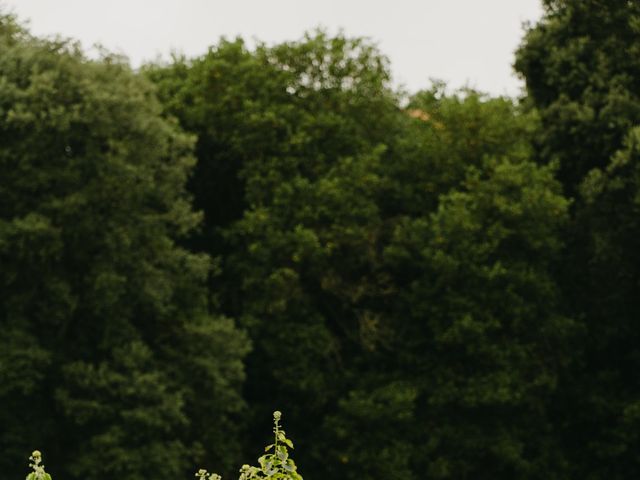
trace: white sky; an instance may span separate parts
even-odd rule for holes
[[[80,40],[85,48],[99,43],[110,49],[128,55],[135,67],[142,62],[176,50],[191,56],[202,54],[223,35],[232,38],[241,34],[246,40],[259,39],[268,43],[299,39],[305,31],[320,26],[334,33],[341,27],[348,36],[369,36],[390,59],[395,82],[413,91],[428,86],[429,78],[443,79],[453,87],[468,85],[493,94],[518,94],[522,83],[512,74],[513,55],[522,35],[522,21],[536,21],[541,15],[540,0],[223,0],[0,0],[0,5],[17,14],[21,20],[28,20],[32,32],[38,35],[60,34]]]

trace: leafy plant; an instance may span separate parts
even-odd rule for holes
[[[302,480],[302,476],[297,472],[297,468],[293,459],[289,457],[289,453],[288,448],[294,449],[292,441],[286,437],[286,433],[281,427],[280,422],[282,415],[280,411],[273,412],[274,424],[274,442],[265,448],[265,452],[270,452],[258,458],[259,467],[251,466],[246,464],[241,467],[239,480],[257,480],[261,479],[280,480]],[[194,475],[200,480],[221,480],[220,475],[213,473],[208,473],[205,469],[201,469]]]
[[[29,466],[34,470],[27,475],[26,480],[51,480],[52,477],[47,473],[45,471],[44,464],[42,464],[42,456],[40,451],[34,450],[29,458],[30,461]]]

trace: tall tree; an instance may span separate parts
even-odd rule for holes
[[[249,377],[246,392],[256,419],[267,418],[274,405],[285,410],[303,453],[317,435],[311,425],[321,423],[328,400],[333,398],[343,375],[330,372],[336,367],[332,344],[341,336],[330,333],[339,325],[329,326],[315,310],[317,300],[288,302],[280,295],[295,295],[286,291],[288,270],[279,265],[281,255],[290,255],[291,241],[304,249],[304,242],[313,242],[313,231],[303,229],[295,204],[316,216],[315,182],[332,175],[338,181],[339,171],[356,179],[364,170],[358,159],[351,168],[345,157],[360,155],[377,157],[374,147],[397,126],[390,119],[399,111],[389,87],[386,60],[369,43],[340,36],[332,38],[319,31],[302,40],[270,47],[260,45],[250,53],[241,41],[222,41],[201,58],[188,62],[179,60],[166,67],[149,66],[146,71],[156,83],[167,112],[176,115],[187,130],[197,134],[198,164],[191,185],[197,205],[201,205],[205,213],[204,235],[196,239],[204,250],[221,258],[223,275],[213,281],[227,292],[222,303],[224,310],[239,316],[253,338],[256,349],[248,360]],[[339,202],[340,188],[323,180],[325,189]],[[252,437],[256,448],[262,441],[257,435],[264,430],[259,424]],[[317,283],[316,273],[308,273],[309,289]],[[353,219],[356,215],[343,205],[344,214]],[[353,231],[353,242],[360,242]],[[354,202],[362,202],[355,193]]]
[[[538,110],[542,125],[539,141],[539,156],[543,161],[556,160],[559,164],[559,178],[575,200],[568,244],[559,273],[565,299],[564,310],[582,321],[584,335],[575,354],[577,361],[563,386],[562,400],[558,403],[562,411],[565,449],[572,468],[571,478],[628,478],[639,475],[640,463],[637,434],[637,406],[640,390],[636,372],[640,369],[640,355],[638,329],[640,263],[637,257],[637,126],[640,121],[640,5],[635,1],[557,0],[544,2],[545,14],[540,22],[529,29],[517,54],[516,67],[525,78],[531,106]]]
[[[20,474],[23,456],[35,446],[46,449],[51,468],[69,478],[142,480],[152,471],[156,478],[174,479],[187,473],[193,462],[206,456],[226,466],[234,459],[234,417],[243,405],[239,390],[243,375],[242,359],[247,350],[247,341],[228,318],[210,314],[206,279],[211,267],[208,256],[189,253],[175,243],[195,228],[201,217],[192,210],[184,185],[194,163],[191,138],[169,120],[164,119],[150,83],[132,72],[123,59],[108,55],[96,61],[86,60],[77,45],[65,40],[43,40],[33,37],[7,15],[0,17],[0,234],[0,425],[0,469],[11,477]]]

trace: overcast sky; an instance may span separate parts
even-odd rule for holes
[[[80,40],[86,48],[98,43],[128,56],[134,66],[160,55],[165,57],[173,49],[189,55],[200,55],[221,36],[233,37],[240,35],[249,40],[255,38],[269,43],[299,39],[305,31],[320,26],[334,33],[341,27],[349,36],[369,36],[390,59],[395,82],[413,91],[427,86],[430,78],[444,79],[453,87],[468,85],[493,94],[517,95],[522,84],[512,73],[513,53],[521,38],[523,21],[537,21],[541,14],[540,0],[233,0],[0,0],[0,4],[17,14],[23,20],[29,20],[31,31],[38,35],[60,34]]]

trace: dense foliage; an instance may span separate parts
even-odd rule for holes
[[[60,40],[45,41],[33,38],[4,16],[0,24],[0,309],[0,469],[7,478],[20,474],[19,459],[35,445],[46,446],[49,462],[58,465],[58,474],[69,478],[140,479],[148,469],[157,470],[156,478],[175,479],[196,460],[216,457],[224,466],[234,458],[235,429],[232,419],[244,406],[239,389],[243,376],[242,359],[247,350],[247,341],[228,318],[209,312],[209,294],[205,283],[212,264],[206,256],[189,252],[175,243],[197,225],[200,216],[192,210],[184,184],[193,164],[192,141],[174,122],[163,119],[149,82],[134,73],[118,58],[106,57],[98,61],[87,61],[73,44]]]
[[[539,112],[542,126],[536,140],[536,156],[542,164],[553,160],[560,166],[559,175],[566,192],[575,197],[571,226],[567,233],[567,246],[557,270],[563,292],[563,312],[580,321],[583,333],[574,351],[575,364],[567,374],[557,416],[562,419],[562,443],[572,477],[625,479],[640,475],[640,347],[640,258],[638,254],[640,195],[638,150],[640,111],[640,4],[634,1],[550,0],[545,2],[547,14],[540,23],[529,30],[517,55],[516,67],[526,78],[529,103]]]
[[[391,87],[388,60],[367,40],[315,31],[296,42],[248,47],[241,39],[220,41],[199,58],[179,57],[132,71],[123,59],[109,55],[89,61],[71,41],[36,39],[6,15],[0,22],[0,413],[0,469],[16,477],[25,451],[46,446],[48,462],[64,477],[94,479],[186,478],[194,464],[228,475],[263,445],[264,419],[276,406],[285,410],[299,446],[296,457],[307,479],[625,479],[640,475],[640,329],[640,260],[635,243],[640,233],[640,72],[638,66],[640,11],[635,1],[547,0],[543,20],[528,28],[514,64],[526,81],[527,94],[518,102],[469,90],[452,92],[438,81],[409,97]],[[243,479],[295,474],[277,418],[274,450],[240,473]]]

